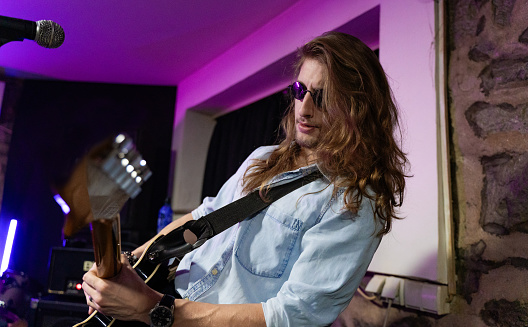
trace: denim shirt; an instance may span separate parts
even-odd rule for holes
[[[357,215],[344,210],[343,190],[339,189],[336,196],[332,196],[333,188],[325,177],[297,189],[272,203],[269,207],[212,238],[199,248],[185,256],[179,264],[174,285],[182,297],[194,301],[213,303],[262,303],[267,326],[325,326],[331,324],[347,306],[364,275],[381,239],[376,236],[382,225],[374,220],[372,205],[369,200],[364,200]],[[204,199],[203,203],[191,213],[197,219],[243,196],[241,180],[252,159],[267,158],[275,146],[257,148],[236,172],[223,186],[216,197]],[[270,183],[276,185],[294,180],[318,169],[316,164],[278,175]]]

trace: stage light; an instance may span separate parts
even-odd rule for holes
[[[17,225],[17,220],[13,219],[10,222],[9,226],[8,233],[5,245],[4,252],[2,260],[0,267],[0,276],[2,276],[5,271],[6,271],[8,267],[12,249],[15,233]]]
[[[70,208],[67,204],[61,197],[59,194],[56,194],[54,197],[54,198],[57,203],[61,208],[64,214],[68,214],[70,212]]]

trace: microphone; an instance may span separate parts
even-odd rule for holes
[[[0,45],[12,41],[21,41],[24,39],[34,40],[39,45],[46,48],[58,48],[64,41],[65,36],[64,31],[61,26],[54,22],[49,20],[40,20],[36,22],[3,16],[0,16],[0,41]]]

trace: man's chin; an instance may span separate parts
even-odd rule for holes
[[[302,148],[312,150],[310,149],[314,149],[317,145],[318,144],[317,139],[306,138],[302,137],[297,137],[296,139],[296,143]]]

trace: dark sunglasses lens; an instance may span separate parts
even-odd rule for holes
[[[310,92],[314,103],[318,108],[322,108],[322,90],[316,90],[312,92],[307,90],[303,84],[299,82],[296,82],[289,86],[290,90],[291,93],[294,98],[298,100],[303,101],[304,97],[305,97],[306,93]]]
[[[313,96],[313,100],[315,104],[318,108],[322,108],[322,101],[323,103],[322,96],[322,91],[320,90],[318,90],[314,92]]]
[[[305,93],[305,90],[303,86],[300,82],[295,82],[295,83],[291,85],[292,95],[293,95],[295,99],[300,100],[302,101],[304,97]]]

